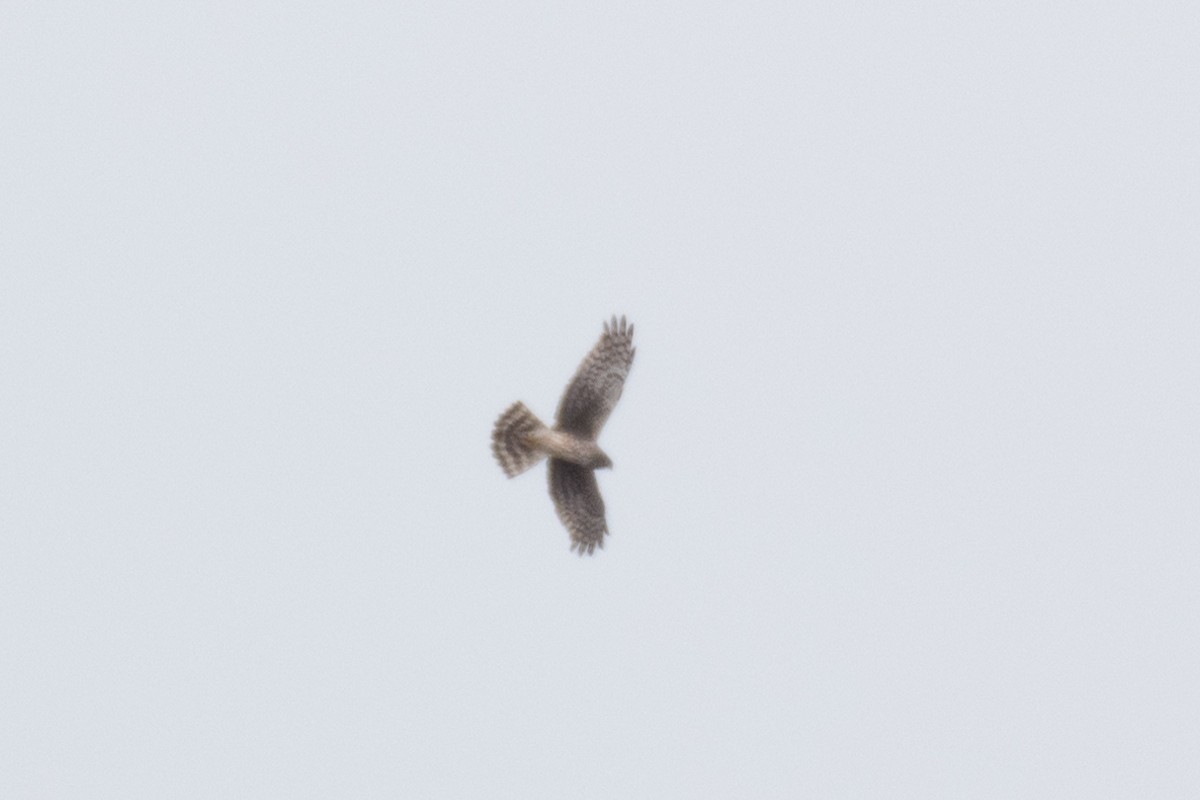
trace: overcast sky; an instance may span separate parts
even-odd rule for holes
[[[887,3],[394,3],[8,4],[0,32],[0,796],[16,798],[1099,798],[1195,798],[1200,789],[1200,6],[1187,2],[931,4],[915,9]],[[507,481],[489,453],[490,425],[516,399],[548,420],[567,381],[613,312],[636,323],[638,355],[623,397],[600,440],[616,466],[599,474],[612,536],[594,558],[577,558],[547,496],[544,467]]]

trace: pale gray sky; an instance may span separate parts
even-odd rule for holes
[[[1200,789],[1200,102],[1200,12],[1194,3],[1000,4],[369,4],[22,4],[4,9],[0,61],[0,796],[16,798],[527,798],[1196,797]],[[612,312],[636,322],[639,359],[601,442],[616,465],[600,476],[613,536],[596,558],[576,558],[547,498],[544,468],[508,482],[488,452],[492,420],[516,399],[549,418],[566,382]]]

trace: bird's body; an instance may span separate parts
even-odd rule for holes
[[[541,428],[529,434],[529,441],[534,449],[545,453],[551,457],[561,459],[577,465],[594,469],[611,467],[611,461],[595,442],[570,433],[549,428]]]
[[[509,407],[496,422],[492,438],[495,457],[508,477],[515,477],[548,457],[549,489],[559,517],[571,535],[572,549],[592,554],[607,533],[604,505],[594,473],[595,469],[612,467],[612,462],[596,443],[596,438],[619,399],[635,353],[632,343],[633,326],[614,316],[611,323],[605,323],[602,337],[580,366],[561,399],[554,428],[546,426],[520,401]]]

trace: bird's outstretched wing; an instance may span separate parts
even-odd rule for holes
[[[624,315],[619,321],[614,315],[610,323],[606,322],[600,340],[585,358],[565,390],[558,407],[556,423],[559,429],[595,440],[620,397],[636,351],[632,343],[634,326],[626,323]]]
[[[558,516],[569,532],[572,540],[571,549],[578,550],[579,554],[592,554],[598,544],[603,549],[603,540],[607,530],[604,505],[593,470],[553,457],[549,462],[548,469],[550,491]]]

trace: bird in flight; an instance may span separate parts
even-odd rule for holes
[[[598,544],[602,549],[607,529],[604,504],[595,475],[596,469],[613,467],[611,460],[597,445],[597,437],[619,399],[635,353],[632,341],[634,326],[614,317],[606,323],[599,341],[584,359],[565,390],[558,407],[555,425],[551,428],[542,422],[521,402],[513,403],[496,421],[492,436],[492,450],[502,469],[509,478],[522,474],[548,456],[549,490],[558,515],[571,536],[571,550],[592,555]]]

